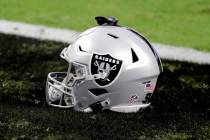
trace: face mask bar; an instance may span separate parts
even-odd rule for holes
[[[68,108],[72,107],[76,105],[76,100],[73,88],[74,88],[75,85],[78,85],[86,80],[92,80],[96,79],[105,78],[106,74],[105,76],[103,73],[93,75],[89,75],[88,73],[87,66],[79,63],[73,62],[69,62],[67,58],[66,53],[67,48],[64,48],[60,55],[61,57],[62,58],[66,60],[69,64],[69,67],[67,72],[52,72],[48,74],[46,85],[46,99],[48,104],[52,106],[64,108]]]
[[[73,107],[76,103],[75,97],[74,95],[73,88],[65,85],[66,84],[62,82],[64,81],[67,74],[66,72],[52,72],[48,74],[48,76],[46,84],[46,98],[49,105],[57,107],[61,107],[66,108]]]
[[[85,77],[87,74],[85,66],[77,63],[69,63],[69,67],[67,72],[52,72],[48,74],[46,89],[46,95],[48,104],[53,106],[66,108],[73,107],[76,103],[76,99],[73,91],[73,87],[78,84],[84,81]]]
[[[52,72],[48,74],[48,76],[46,84],[46,98],[49,105],[57,107],[65,108],[69,108],[75,106],[76,102],[76,99],[74,94],[73,87],[76,85],[78,85],[86,80],[91,80],[105,77],[101,74],[97,74],[92,76],[87,74],[86,66],[81,64],[75,63],[70,63],[69,65],[68,72]]]

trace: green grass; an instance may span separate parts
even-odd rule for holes
[[[116,139],[117,140],[154,140],[167,140],[210,139],[210,122],[209,113],[199,112],[181,112],[177,113],[155,112],[153,111],[145,113],[121,114],[112,112],[90,113],[88,114],[76,112],[68,109],[61,109],[43,106],[36,106],[38,105],[31,106],[26,104],[8,103],[4,103],[0,102],[0,140],[9,139],[33,139],[56,140],[66,139],[83,140],[89,139],[99,140],[103,139],[108,140]]]
[[[170,0],[130,0],[132,1],[124,0],[84,0],[14,0],[0,0],[0,18],[38,24],[43,24],[55,27],[59,27],[72,29],[82,31],[97,24],[95,23],[93,18],[98,15],[112,15],[118,17],[121,24],[134,28],[146,35],[151,41],[156,42],[185,46],[194,48],[200,50],[210,51],[210,2],[209,0],[178,0],[174,1]]]

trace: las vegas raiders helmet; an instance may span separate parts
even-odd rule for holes
[[[99,17],[94,18],[97,20],[98,26],[89,29],[79,35],[75,41],[66,48],[64,48],[60,55],[63,59],[67,61],[69,65],[67,72],[52,72],[48,74],[46,85],[46,99],[48,104],[57,107],[67,108],[72,107],[76,110],[87,112],[95,110],[106,110],[106,109],[118,112],[136,112],[140,109],[150,106],[150,100],[153,94],[159,74],[162,72],[162,68],[160,59],[157,53],[150,43],[141,34],[130,28],[120,26],[117,24],[118,20],[113,17]]]

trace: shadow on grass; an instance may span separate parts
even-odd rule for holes
[[[0,99],[0,139],[9,139],[13,138],[24,139],[30,138],[34,139],[38,138],[53,139],[199,139],[206,139],[210,138],[210,120],[209,116],[210,102],[210,95],[209,91],[210,87],[210,74],[209,76],[210,66],[186,63],[167,61],[163,60],[164,73],[160,76],[155,94],[154,94],[151,107],[142,113],[130,114],[122,114],[105,111],[107,112],[93,114],[86,114],[75,112],[71,110],[66,110],[47,107],[45,101],[45,96],[44,92],[46,76],[49,71],[66,71],[67,65],[59,57],[60,50],[68,45],[54,42],[39,41],[15,36],[10,36],[0,35]]]
[[[193,110],[200,111],[204,111],[210,109],[210,83],[210,75],[209,73],[210,69],[210,65],[201,65],[197,64],[185,63],[169,61],[163,61],[164,68],[164,72],[159,78],[159,79],[156,92],[153,97],[153,105],[157,111],[167,111],[171,112],[178,111],[188,111],[186,112]]]

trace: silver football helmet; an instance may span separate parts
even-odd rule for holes
[[[159,75],[162,71],[162,67],[160,59],[157,53],[150,43],[143,36],[132,29],[117,25],[117,19],[113,17],[96,17],[99,26],[94,27],[80,34],[75,41],[61,52],[60,56],[70,64],[67,72],[52,72],[48,74],[46,85],[46,99],[48,104],[57,107],[67,108],[72,107],[76,110],[87,112],[95,110],[103,110],[107,109],[119,112],[136,112],[141,109],[149,106],[151,97],[155,89],[156,83]]]

